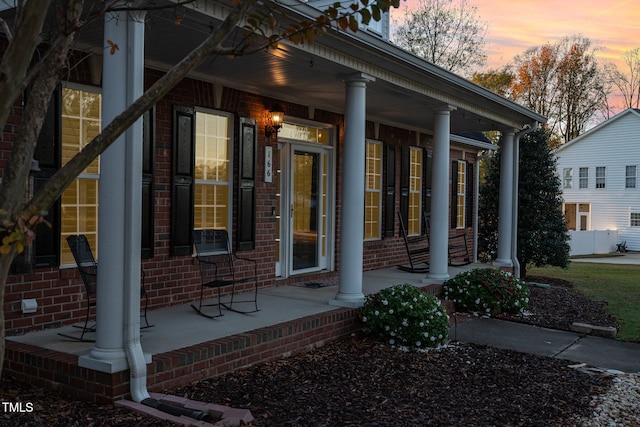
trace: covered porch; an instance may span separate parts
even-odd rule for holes
[[[357,309],[331,306],[329,302],[337,293],[339,278],[336,276],[309,286],[304,283],[261,289],[258,296],[260,311],[249,315],[226,311],[223,316],[213,320],[200,316],[187,304],[162,308],[149,313],[150,322],[155,326],[141,331],[141,343],[147,365],[147,385],[150,391],[158,392],[208,377],[220,375],[236,369],[310,349],[355,331],[360,327],[357,317]],[[129,371],[113,372],[100,372],[79,366],[78,359],[91,353],[94,342],[77,342],[61,337],[59,333],[80,334],[72,325],[8,338],[5,370],[22,380],[45,387],[62,390],[71,396],[103,403],[130,397]],[[405,272],[395,268],[363,272],[363,291],[367,295],[396,284],[408,283],[420,287],[426,287],[428,292],[438,295],[440,286],[424,284],[424,275]],[[482,267],[480,263],[461,267],[449,267],[450,278],[465,270]]]

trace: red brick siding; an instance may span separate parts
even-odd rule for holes
[[[199,297],[200,283],[198,268],[191,256],[171,257],[169,251],[171,193],[172,107],[176,105],[215,109],[216,91],[220,89],[209,83],[186,78],[156,105],[156,143],[154,184],[155,192],[154,257],[142,261],[150,309],[193,301]],[[336,125],[339,142],[336,147],[336,208],[335,271],[293,277],[283,280],[275,277],[275,245],[276,219],[272,214],[278,190],[275,182],[265,183],[263,179],[264,173],[264,113],[276,100],[224,87],[219,110],[234,113],[236,130],[240,116],[257,120],[258,138],[256,221],[256,246],[254,250],[243,251],[242,256],[259,259],[258,270],[259,285],[263,287],[335,277],[340,267],[340,220],[342,185],[340,177],[342,165],[343,116],[323,110],[315,110],[314,117],[308,117],[308,107],[280,101],[289,117],[298,117]],[[9,275],[4,306],[8,336],[78,322],[84,320],[86,309],[82,281],[75,269],[42,268],[31,274]],[[406,253],[396,220],[394,236],[364,243],[364,269],[369,270],[393,266],[406,263]],[[399,146],[416,145],[416,132],[380,124],[378,139]],[[14,126],[19,120],[22,108],[16,107],[8,126],[3,131],[0,140],[0,166],[8,157],[15,130]],[[84,61],[80,66],[74,68],[72,76],[76,81],[87,84],[91,82],[92,78],[88,61]],[[20,308],[21,299],[34,298],[38,301],[38,311],[33,314],[22,314]],[[162,75],[160,71],[146,70],[146,85],[150,85]],[[432,145],[431,137],[420,134],[420,146],[428,150]],[[400,187],[400,155],[396,153],[396,188]],[[278,167],[279,157],[277,146],[272,140],[274,169]],[[375,138],[373,123],[367,122],[366,131],[369,138]],[[233,208],[235,221],[237,209],[237,200],[234,193]],[[461,158],[462,152],[452,151],[452,159]],[[237,131],[234,158],[238,159]],[[394,211],[399,210],[399,197],[396,197]],[[466,158],[471,161],[476,157],[466,152]],[[467,229],[468,236],[472,237],[472,229]],[[208,290],[208,296],[213,296],[213,291]]]

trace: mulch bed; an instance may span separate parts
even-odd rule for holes
[[[588,414],[590,396],[607,390],[611,379],[587,374],[567,367],[568,362],[476,345],[454,343],[441,349],[427,352],[403,351],[378,344],[364,337],[354,336],[293,357],[259,365],[217,378],[207,379],[167,393],[239,408],[248,408],[256,418],[252,426],[451,426],[572,426],[572,416]],[[36,388],[5,376],[0,383],[2,402],[30,402],[34,404],[34,412],[0,416],[0,426],[170,426],[167,422],[150,419],[122,409],[66,399],[64,395]],[[574,293],[569,283],[554,282],[551,288],[533,288],[526,322],[564,330],[575,321],[615,327],[615,320],[606,314],[604,303],[591,301]],[[526,280],[546,284],[552,280],[538,277]]]

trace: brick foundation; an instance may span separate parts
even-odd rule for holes
[[[331,341],[358,331],[360,327],[356,308],[338,308],[334,310],[183,348],[165,353],[153,355],[151,364],[147,365],[147,387],[150,392],[161,392],[206,378],[217,376],[259,363],[286,357],[321,346]],[[111,374],[78,367],[78,356],[7,340],[4,371],[14,375],[17,379],[45,388],[59,390],[71,397],[106,404],[129,398],[129,370]],[[422,287],[428,294],[439,297],[443,285],[433,284]],[[452,301],[442,301],[448,313],[452,314],[455,310]]]
[[[335,310],[232,336],[153,356],[152,363],[148,365],[148,391],[158,392],[188,384],[197,380],[216,376],[255,364],[289,356],[295,353],[309,350],[358,330],[357,309],[340,308]],[[45,388],[60,390],[71,397],[106,404],[129,397],[129,371],[110,374],[79,367],[77,356],[6,340],[5,371],[14,375],[17,379]]]

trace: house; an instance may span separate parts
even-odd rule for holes
[[[618,243],[626,242],[628,250],[640,250],[640,184],[638,180],[638,168],[640,168],[640,153],[636,150],[640,128],[640,110],[629,108],[556,149],[558,173],[561,178],[564,200],[563,209],[571,237],[571,254],[606,253],[615,251]]]
[[[388,43],[388,25],[373,24],[357,33],[330,31],[308,46],[283,43],[277,48],[237,58],[217,57],[204,62],[78,177],[48,214],[52,228],[40,230],[32,256],[9,278],[4,309],[8,336],[79,322],[85,313],[82,284],[66,242],[67,235],[86,234],[99,259],[98,283],[108,283],[97,303],[96,345],[90,355],[80,356],[79,366],[101,372],[135,369],[123,351],[132,330],[125,320],[135,318],[140,267],[145,273],[150,309],[193,302],[200,293],[199,273],[193,257],[192,230],[212,227],[228,229],[234,250],[258,261],[258,284],[265,288],[338,277],[338,291],[329,304],[341,307],[357,307],[363,303],[362,282],[363,271],[405,264],[407,256],[396,217],[399,210],[411,236],[423,234],[423,211],[431,213],[430,270],[423,279],[426,284],[448,279],[448,236],[465,232],[473,246],[478,154],[495,146],[463,135],[490,130],[501,131],[504,151],[500,195],[500,241],[496,266],[512,269],[517,263],[512,245],[515,156],[519,135],[545,121],[542,116]],[[142,20],[123,13],[81,32],[67,80],[54,96],[36,155],[39,167],[34,176],[36,188],[43,183],[134,98],[160,78],[227,16],[233,2],[200,0],[183,7],[180,26],[160,10],[147,11]],[[278,4],[294,22],[318,15],[312,3]],[[22,313],[21,300],[36,299],[38,306],[36,313]],[[103,40],[116,40],[122,54],[107,55]],[[269,113],[284,112],[282,126],[276,129]],[[3,141],[11,141],[12,126],[3,130]],[[22,106],[16,105],[15,121],[19,121]]]

